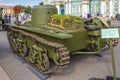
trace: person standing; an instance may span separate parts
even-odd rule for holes
[[[16,22],[16,17],[14,13],[12,16],[11,14],[11,18],[10,22],[11,24],[15,24]]]
[[[18,24],[21,24],[22,20],[22,16],[19,14],[18,15]]]
[[[9,21],[8,20],[7,21],[8,17],[6,13],[4,16],[4,20],[5,24]]]
[[[8,20],[10,24],[11,21],[11,15],[9,13]]]

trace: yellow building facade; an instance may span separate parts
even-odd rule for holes
[[[2,13],[3,17],[5,14],[9,15],[13,15],[14,14],[13,7],[15,6],[10,6],[0,5],[0,8],[3,8]]]

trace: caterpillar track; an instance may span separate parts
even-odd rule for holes
[[[13,28],[9,28],[10,31],[13,31],[21,34],[25,36],[30,37],[30,38],[35,40],[36,41],[40,44],[48,46],[55,49],[58,53],[59,52],[60,57],[59,58],[59,64],[53,67],[49,67],[48,70],[50,70],[45,72],[45,73],[52,72],[53,72],[59,69],[60,70],[68,66],[70,58],[69,53],[69,52],[65,46],[64,48],[64,45],[58,43],[52,42],[42,38],[40,36],[33,34],[32,34],[28,32],[22,31],[24,30],[20,30]],[[9,35],[8,33],[8,37],[11,45],[14,51],[15,50],[16,52],[14,45],[13,47],[13,42],[11,40],[9,36]],[[39,65],[40,64],[35,64],[37,63],[33,64],[36,69],[39,70],[40,70]],[[29,61],[30,62],[29,56],[25,56],[25,60]]]

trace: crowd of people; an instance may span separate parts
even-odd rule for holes
[[[19,24],[25,24],[23,23],[27,20],[31,20],[31,16],[30,13],[29,13],[21,12],[23,13],[18,13],[17,17],[18,16],[17,18],[15,14],[9,15],[11,14],[5,14],[2,18],[2,24],[11,23],[11,24],[15,24],[17,20]],[[106,16],[107,17],[108,17],[113,20],[116,20],[114,19],[119,18],[120,21],[120,15],[115,15],[117,16],[110,16],[112,17]],[[90,13],[88,13],[86,17],[89,18],[95,17]],[[105,17],[101,14],[98,14],[97,12],[96,16]]]
[[[102,14],[98,14],[97,12],[96,16],[94,16],[90,13],[88,13],[86,17],[87,18],[98,17],[99,16],[100,17],[104,17],[108,18],[112,20],[120,20],[120,14],[116,14],[116,15],[109,17],[111,16],[107,15],[106,16]]]
[[[6,15],[2,16],[2,23],[8,23],[12,20],[9,19],[11,19],[11,15],[4,14]]]
[[[5,24],[9,23],[12,24],[16,24],[17,20],[18,22],[18,24],[24,24],[24,21],[29,20],[31,20],[31,16],[30,13],[26,13],[22,12],[24,13],[18,13],[18,15],[14,14],[10,15],[12,14],[6,14],[2,16],[2,30],[6,30],[7,29],[7,25]],[[18,17],[17,18],[17,16],[18,16]]]
[[[30,20],[31,19],[31,15],[28,13],[19,13],[18,16],[18,21],[15,14],[11,15],[9,14],[5,14],[2,18],[2,22],[3,24],[8,23],[14,24],[17,20],[19,24],[23,24],[24,21],[29,19]]]
[[[21,24],[25,24],[23,23],[27,20],[31,20],[31,15],[28,13],[19,13],[18,16],[18,23]]]
[[[87,16],[87,18],[89,18],[96,17],[94,16],[90,13],[88,13]],[[104,17],[103,14],[101,14],[97,13],[96,16]],[[106,15],[106,17],[107,17],[107,16]]]

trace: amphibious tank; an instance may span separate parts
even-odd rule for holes
[[[46,71],[53,71],[57,69],[61,69],[66,67],[69,65],[70,61],[70,56],[72,57],[73,54],[98,54],[98,55],[103,51],[108,48],[107,43],[108,42],[104,39],[101,39],[101,29],[103,28],[107,28],[111,27],[100,18],[96,17],[97,18],[87,19],[83,19],[79,17],[75,16],[67,15],[63,15],[57,14],[57,8],[51,5],[44,5],[42,6],[34,6],[32,10],[32,20],[27,22],[24,23],[26,24],[18,25],[12,25],[9,27],[8,34],[8,38],[13,49],[16,52],[22,57],[26,60],[33,64],[36,67],[43,72]],[[116,45],[118,41],[115,38],[113,41],[113,45]]]

